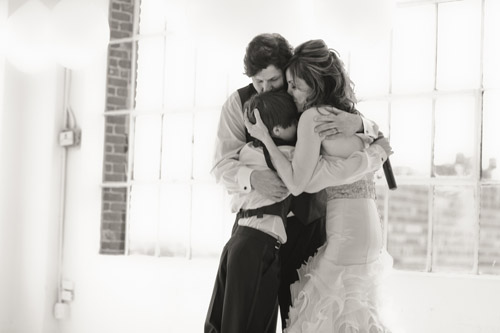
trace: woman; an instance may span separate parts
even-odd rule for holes
[[[299,280],[291,286],[293,302],[290,309],[286,332],[367,332],[388,332],[379,315],[376,294],[376,285],[384,270],[392,265],[392,259],[383,249],[380,218],[376,206],[373,173],[359,181],[345,185],[328,187],[327,218],[326,225],[327,241],[318,251],[299,271]],[[369,140],[361,135],[345,136],[324,140],[314,131],[314,117],[320,115],[318,106],[329,105],[347,112],[355,112],[355,98],[351,82],[336,52],[329,49],[322,40],[311,40],[298,46],[286,69],[288,91],[293,97],[298,109],[302,112],[298,126],[297,140],[294,159],[290,163],[274,144],[256,111],[257,124],[253,125],[247,121],[246,125],[250,134],[263,142],[269,151],[272,161],[284,183],[294,195],[301,194],[311,178],[320,154],[326,159],[346,158],[353,153],[364,149]]]

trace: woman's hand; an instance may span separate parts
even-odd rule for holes
[[[271,140],[271,137],[268,129],[261,119],[258,109],[254,109],[253,112],[254,115],[257,123],[253,124],[249,120],[247,112],[245,111],[244,117],[245,125],[250,135],[255,138],[261,141],[265,144],[267,140]]]
[[[319,133],[320,137],[326,137],[327,139],[331,136],[339,135],[344,135],[349,136],[354,134],[363,129],[363,124],[360,116],[356,114],[346,112],[338,109],[332,106],[323,106],[318,108],[318,112],[323,115],[315,116],[314,121],[321,123],[315,126],[315,132]]]

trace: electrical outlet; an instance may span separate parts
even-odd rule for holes
[[[59,320],[65,319],[69,318],[70,314],[70,309],[69,304],[60,302],[59,302],[55,304],[54,309],[54,317]]]
[[[74,146],[79,144],[80,142],[80,130],[78,129],[63,129],[59,134],[59,145],[64,147],[69,146]]]

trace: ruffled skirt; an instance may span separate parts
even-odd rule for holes
[[[309,332],[314,333],[326,332],[333,333],[386,333],[391,331],[383,324],[381,299],[379,295],[382,280],[392,268],[392,258],[384,249],[376,260],[366,264],[340,265],[334,263],[327,254],[327,243],[318,249],[318,253],[298,270],[299,280],[291,286],[292,303],[285,331],[287,333]]]

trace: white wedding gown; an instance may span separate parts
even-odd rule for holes
[[[328,199],[326,228],[328,241],[299,270],[299,280],[291,286],[292,302],[287,323],[286,333],[308,332],[313,333],[382,333],[390,332],[381,317],[381,307],[378,291],[381,280],[392,267],[392,258],[383,248],[381,222],[376,205],[373,174],[355,183],[327,188]]]

